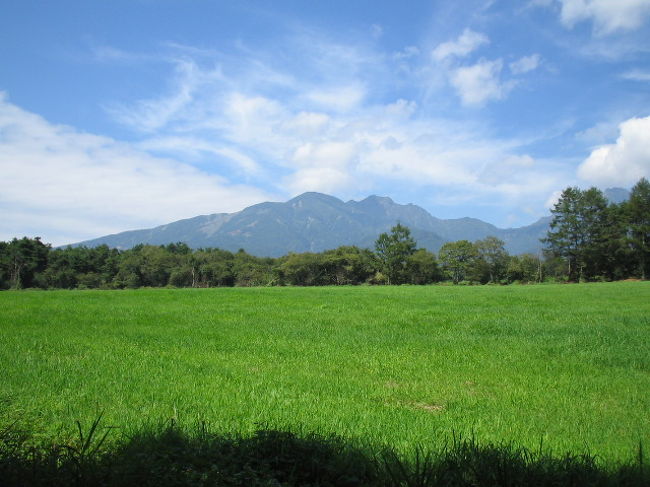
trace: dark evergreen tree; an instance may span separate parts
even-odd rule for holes
[[[593,187],[581,193],[578,210],[583,236],[582,248],[580,250],[580,278],[590,279],[611,274],[612,270],[608,257],[608,239],[615,239],[615,235],[608,235],[609,212],[607,199],[599,189]]]
[[[629,220],[629,238],[638,267],[639,276],[643,279],[647,278],[650,272],[650,182],[645,178],[641,178],[632,189],[630,198],[627,204]]]
[[[573,282],[611,272],[608,268],[606,255],[607,249],[608,223],[609,213],[606,199],[600,190],[593,188],[583,191],[573,186],[564,190],[559,200],[551,211],[553,216],[547,236],[543,241],[547,244],[549,250],[565,259],[568,265],[568,280]]]
[[[584,243],[584,231],[580,217],[580,202],[582,193],[577,187],[570,187],[565,189],[551,211],[553,217],[547,237],[543,240],[554,254],[565,258],[568,265],[568,280],[573,281],[579,279],[579,268],[581,264],[581,253]]]
[[[43,244],[39,237],[32,239],[24,237],[20,239],[15,238],[10,242],[6,243],[0,250],[0,277],[2,275],[3,287],[17,289],[33,287],[37,286],[39,281],[38,274],[42,272],[46,269],[50,245]]]

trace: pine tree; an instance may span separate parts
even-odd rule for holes
[[[650,265],[650,183],[646,178],[642,178],[632,189],[630,198],[628,202],[628,210],[630,229],[630,240],[639,268],[639,272],[642,279],[646,279],[648,275],[648,268]]]

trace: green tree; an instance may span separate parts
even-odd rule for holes
[[[568,262],[568,276],[569,280],[575,280],[580,259],[580,254],[584,240],[583,231],[579,215],[580,211],[580,205],[581,191],[575,187],[570,187],[565,189],[551,211],[553,218],[550,224],[550,229],[546,237],[543,241],[554,254],[563,257]]]
[[[392,227],[390,233],[382,233],[375,242],[375,248],[382,272],[387,276],[388,284],[401,284],[407,282],[408,277],[406,271],[408,259],[416,250],[416,243],[412,236],[409,228],[398,223],[396,226]]]
[[[425,249],[418,249],[411,255],[407,259],[406,273],[407,273],[409,283],[420,285],[429,284],[440,280],[440,272],[436,258],[434,254]]]
[[[604,266],[603,262],[606,238],[608,215],[607,201],[600,190],[593,188],[583,191],[573,186],[564,190],[560,198],[551,211],[553,216],[547,236],[543,241],[554,254],[565,258],[568,264],[568,281],[578,281],[584,277],[592,277],[603,271]]]
[[[325,282],[325,272],[322,260],[322,254],[306,252],[304,253],[290,253],[284,260],[280,267],[286,283],[291,285],[300,286],[308,286],[323,285]]]
[[[539,256],[532,254],[524,254],[516,256],[512,256],[509,258],[506,270],[506,275],[508,282],[518,281],[524,283],[541,282],[544,278],[544,266],[542,261]]]
[[[641,178],[632,189],[630,198],[627,204],[628,209],[630,232],[629,239],[638,265],[639,273],[642,279],[646,279],[648,275],[650,264],[650,183],[646,178]]]
[[[469,270],[476,260],[478,256],[478,252],[475,246],[470,242],[466,240],[462,240],[454,242],[447,242],[441,248],[438,254],[441,265],[451,278],[454,284],[456,284],[465,279]]]
[[[321,263],[326,284],[337,285],[349,285],[359,284],[367,281],[373,274],[373,257],[371,252],[367,249],[361,249],[355,246],[341,246],[336,249],[325,251],[322,255]]]
[[[233,267],[234,285],[243,287],[262,286],[269,286],[279,284],[278,273],[274,270],[278,260],[267,257],[259,257],[253,256],[240,249],[234,256]]]
[[[505,249],[505,243],[501,240],[493,236],[489,236],[484,239],[476,241],[475,245],[478,253],[478,257],[483,261],[485,269],[487,273],[488,281],[494,283],[498,282],[504,277],[509,258],[509,254]]]
[[[6,287],[17,289],[33,287],[38,283],[37,275],[46,269],[50,246],[42,243],[39,237],[32,239],[25,237],[19,239],[15,238],[10,242],[0,247],[0,273],[3,277]]]
[[[608,257],[608,243],[616,241],[616,234],[609,231],[616,228],[611,225],[609,215],[610,211],[607,200],[600,190],[592,187],[582,193],[580,209],[585,238],[582,253],[583,259],[581,273],[581,277],[588,279],[596,277],[602,277],[610,273],[610,263]]]

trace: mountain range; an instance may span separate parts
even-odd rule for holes
[[[445,242],[465,239],[473,242],[491,235],[502,239],[510,254],[537,253],[542,247],[540,239],[546,235],[552,217],[544,217],[530,225],[518,228],[502,229],[481,220],[472,218],[438,219],[415,204],[397,204],[387,197],[370,196],[360,201],[343,201],[335,197],[310,191],[285,202],[267,202],[254,205],[235,213],[221,213],[197,216],[148,229],[127,231],[77,243],[72,245],[93,247],[105,244],[112,248],[127,249],[139,244],[162,245],[181,241],[193,248],[216,247],[232,251],[243,249],[252,255],[276,257],[292,252],[319,252],[345,245],[372,248],[379,234],[387,231],[398,222],[410,228],[418,246],[437,252]],[[618,200],[624,196],[619,187],[604,191],[607,197]]]

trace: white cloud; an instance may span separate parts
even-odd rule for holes
[[[263,161],[262,172],[283,174],[275,182],[277,191],[301,192],[308,190],[333,192],[343,197],[362,190],[377,192],[388,181],[400,181],[414,187],[456,188],[472,200],[483,198],[517,198],[525,194],[546,198],[548,192],[564,178],[555,167],[552,172],[525,157],[511,154],[517,150],[517,142],[496,140],[483,134],[478,127],[423,115],[415,101],[401,98],[389,103],[371,103],[379,89],[372,79],[385,68],[375,66],[365,70],[369,58],[383,64],[391,59],[345,51],[345,70],[339,70],[340,61],[327,53],[343,53],[341,48],[311,38],[308,46],[316,45],[315,53],[304,53],[305,44],[299,44],[304,63],[301,67],[302,76],[296,76],[290,86],[284,84],[279,96],[270,91],[264,79],[248,75],[249,70],[238,66],[236,70],[229,63],[243,61],[231,59],[221,63],[223,78],[204,83],[194,91],[192,100],[160,129],[166,137],[195,138],[206,141],[208,147],[227,147],[254,161]],[[503,60],[482,60],[470,66],[458,66],[451,62],[445,65],[445,72],[466,105],[477,105],[505,97],[515,84],[512,80],[502,80]],[[467,31],[455,53],[466,52],[469,45],[479,45],[483,36]],[[266,65],[270,71],[265,78],[282,78],[283,71],[274,74],[268,59],[250,58],[246,63]],[[495,171],[502,163],[509,167],[498,180],[486,178],[485,168],[490,165]],[[206,80],[211,78],[197,66],[196,78]],[[334,79],[319,76],[324,72],[342,73]],[[189,147],[202,148],[194,140]]]
[[[359,106],[365,97],[366,91],[364,87],[358,83],[345,86],[341,86],[329,87],[325,89],[321,88],[305,94],[305,99],[317,108],[342,112],[349,111]]]
[[[483,34],[476,32],[466,28],[457,40],[445,42],[437,46],[432,52],[432,57],[437,61],[443,61],[452,57],[465,57],[480,47],[481,45],[489,43],[489,38]]]
[[[619,132],[619,122],[613,120],[609,121],[601,122],[580,132],[575,135],[576,139],[592,146],[603,144],[617,136]]]
[[[561,5],[560,15],[561,21],[566,27],[571,28],[576,24],[583,21],[592,21],[595,35],[606,35],[621,31],[627,31],[634,30],[642,26],[650,14],[650,0],[557,0]]]
[[[189,136],[164,136],[146,139],[137,145],[138,147],[149,152],[157,153],[159,152],[177,154],[185,158],[200,158],[205,154],[213,156],[218,156],[226,163],[238,169],[244,174],[257,175],[262,173],[262,168],[255,160],[232,147],[230,147],[201,138]]]
[[[148,61],[150,58],[135,53],[129,52],[109,46],[98,46],[92,49],[94,59],[100,62],[124,63],[131,64],[138,62]]]
[[[490,100],[499,100],[505,97],[510,90],[515,86],[513,81],[502,83],[500,78],[503,65],[501,58],[493,61],[485,60],[481,60],[474,65],[459,67],[452,71],[450,75],[450,81],[460,97],[463,104],[470,106],[479,106]]]
[[[282,129],[287,130],[292,132],[297,135],[308,138],[316,136],[326,130],[331,119],[327,114],[316,112],[311,112],[301,111],[284,122]]]
[[[479,180],[483,183],[497,186],[511,179],[511,175],[515,172],[524,172],[535,167],[535,160],[530,156],[526,154],[524,155],[510,155],[501,160],[495,160],[485,166],[479,176]]]
[[[0,240],[31,231],[53,244],[63,244],[133,228],[140,228],[206,213],[238,210],[245,206],[270,197],[261,190],[242,185],[233,185],[219,176],[203,172],[192,166],[167,158],[154,157],[143,151],[110,138],[80,132],[66,126],[55,125],[10,103],[4,95],[0,94],[0,220]]]
[[[350,173],[344,169],[339,169],[331,167],[309,167],[297,171],[289,177],[285,178],[284,182],[287,186],[292,196],[308,191],[315,191],[329,193],[333,193],[338,191],[342,188],[348,187],[352,182]]]
[[[535,70],[539,66],[540,62],[540,58],[539,54],[535,54],[523,57],[516,61],[509,64],[510,71],[515,75],[522,74]]]
[[[193,62],[178,60],[175,65],[175,77],[171,95],[155,99],[141,100],[136,110],[117,105],[109,108],[109,111],[122,123],[142,132],[153,132],[165,126],[171,120],[177,117],[187,105],[191,103],[195,93],[202,83],[201,79],[204,75]]]
[[[636,69],[634,70],[628,71],[622,74],[621,78],[628,80],[634,81],[645,82],[650,82],[650,71],[645,71]]]
[[[561,190],[557,190],[552,192],[546,201],[544,207],[551,210],[560,199],[562,192]]]
[[[174,46],[183,51],[173,65],[172,79],[164,95],[122,106],[114,116],[137,133],[145,132],[137,146],[141,157],[150,153],[175,159],[180,157],[206,170],[226,164],[244,173],[249,184],[258,184],[280,195],[278,199],[308,190],[328,192],[344,198],[368,194],[393,192],[394,184],[435,195],[436,201],[452,201],[451,195],[462,195],[463,203],[497,205],[501,202],[521,201],[521,208],[537,203],[540,208],[550,192],[568,181],[566,170],[520,155],[522,141],[494,139],[477,124],[436,118],[405,95],[389,102],[386,95],[394,90],[390,71],[419,53],[416,48],[404,50],[404,56],[380,55],[362,44],[344,45],[309,34],[308,38],[299,35],[297,42],[283,45],[283,53],[244,50],[238,55],[224,56],[218,53],[194,53],[192,49]],[[438,54],[445,61],[435,66],[440,76],[446,76],[464,104],[476,106],[505,97],[515,84],[503,74],[503,60],[481,60],[464,66],[462,58],[488,41],[486,36],[467,30],[454,42],[441,45]],[[231,188],[225,181],[218,181],[219,188]],[[433,64],[429,58],[426,67],[431,71]]]
[[[593,150],[590,155],[578,168],[578,176],[594,185],[609,186],[613,185],[626,186],[634,184],[640,177],[650,177],[650,117],[643,118],[633,118],[621,123],[619,127],[620,134],[615,144],[603,145]]]
[[[328,166],[333,167],[346,167],[354,156],[356,151],[354,144],[348,141],[344,142],[327,141],[322,143],[316,143],[310,142],[303,144],[296,148],[291,159],[299,167],[309,166],[322,167]]]
[[[416,46],[407,46],[402,50],[394,53],[393,58],[398,61],[412,58],[418,56],[420,53],[420,49]]]
[[[461,59],[469,55],[482,45],[490,42],[486,36],[466,28],[463,33],[457,40],[445,42],[437,46],[432,53],[432,58],[441,64],[436,65],[438,76],[442,75],[454,89],[465,106],[483,106],[487,101],[503,100],[518,83],[516,80],[502,77],[504,64],[501,58],[491,60],[483,58],[471,64]],[[509,64],[510,72],[515,75],[523,74],[537,68],[540,62],[540,55],[532,54]],[[430,73],[435,76],[436,72]]]

